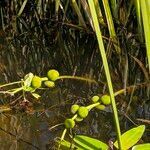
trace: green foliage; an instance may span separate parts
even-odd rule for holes
[[[93,24],[95,29],[95,33],[97,38],[100,54],[100,56],[101,56],[104,68],[107,81],[109,91],[111,99],[112,106],[115,120],[116,129],[118,137],[119,142],[119,146],[121,150],[122,148],[121,139],[121,135],[119,121],[117,109],[115,100],[114,95],[112,83],[111,79],[110,72],[107,59],[105,49],[103,40],[101,30],[99,24],[97,15],[95,5],[93,1],[89,0],[88,1],[91,13]]]
[[[133,146],[132,149],[133,150],[149,150],[150,148],[150,143],[144,143],[146,144],[141,144]]]
[[[123,134],[121,135],[122,145],[122,149],[128,149],[135,145],[139,140],[142,136],[145,130],[145,126],[144,125],[140,125],[140,126],[133,128],[129,130]],[[118,143],[117,140],[114,144],[114,146],[118,148]]]
[[[100,150],[105,150],[109,149],[109,146],[106,144],[94,138],[88,137],[90,136],[80,135],[76,135],[73,139],[74,143],[70,143],[70,142],[63,140],[61,144],[62,145],[66,148],[64,149],[69,149],[72,145],[72,148],[74,148],[78,150],[86,149],[89,150],[94,149],[92,150],[97,150],[102,149]],[[150,144],[149,143],[143,144],[138,145],[134,146],[139,140],[143,134],[146,126],[142,125],[135,128],[133,128],[129,130],[122,135],[121,135],[123,150],[124,150],[128,149],[132,147],[132,150],[148,150],[150,146]],[[114,146],[118,148],[118,145],[117,140],[114,144]]]
[[[104,143],[98,140],[87,136],[81,135],[76,135],[73,140],[74,140],[75,143],[81,147],[83,148],[81,149],[94,150],[107,150],[108,148],[107,144]]]

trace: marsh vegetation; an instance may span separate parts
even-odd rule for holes
[[[143,0],[120,1],[114,0],[75,0],[4,0],[0,2],[0,113],[0,143],[1,149],[58,149],[98,149],[97,144],[103,149],[129,149],[138,142],[138,144],[144,144],[131,149],[145,148],[149,147],[150,135],[150,33],[150,2]],[[136,136],[132,139],[134,140],[129,139],[128,145],[122,136],[126,131],[128,139],[132,133]],[[90,142],[95,143],[95,148]]]

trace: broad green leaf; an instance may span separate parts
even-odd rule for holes
[[[123,149],[124,149],[126,150],[130,148],[137,143],[142,136],[145,130],[145,125],[140,125],[140,126],[133,128],[129,130],[123,134],[122,133],[121,138]],[[115,147],[118,148],[118,143],[117,140],[114,144]]]
[[[61,150],[68,150],[73,149],[82,150],[86,150],[79,147],[81,146],[77,146],[73,143],[71,143],[65,140],[59,141],[61,140],[56,141],[61,145]]]
[[[37,99],[39,99],[41,96],[40,95],[36,93],[32,93],[32,97],[33,96]]]
[[[61,149],[66,150],[70,149],[71,145],[71,143],[65,140],[61,141],[59,139],[58,143],[61,145]]]
[[[107,150],[108,148],[108,146],[104,143],[96,139],[88,137],[89,136],[80,135],[76,135],[73,140],[75,141],[75,144],[76,142],[79,146],[83,147],[84,150],[86,149],[87,150]]]
[[[131,149],[134,150],[150,150],[150,143],[147,143],[143,144],[136,145]]]

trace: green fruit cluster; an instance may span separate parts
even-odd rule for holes
[[[108,105],[111,104],[111,100],[109,95],[103,95],[100,99],[100,97],[96,95],[94,96],[93,96],[91,100],[92,100],[93,103],[95,103],[99,102],[100,104],[97,106],[95,107],[100,110],[104,110],[106,106],[104,105]]]
[[[82,120],[84,119],[79,116],[78,115],[75,119],[75,121],[79,122],[84,121]]]
[[[104,105],[107,105],[111,104],[111,99],[109,95],[103,95],[101,98],[101,100]]]
[[[74,128],[75,124],[75,121],[72,119],[66,119],[64,123],[65,124],[65,128],[69,129],[70,128]]]
[[[88,115],[89,111],[85,106],[81,106],[80,108],[79,106],[78,112],[77,112],[79,116],[79,117],[84,118],[86,118]]]
[[[42,84],[42,81],[40,77],[35,75],[32,79],[32,80],[31,84],[33,88],[40,88]]]
[[[104,110],[106,106],[101,104],[95,107],[100,110]]]
[[[53,69],[49,70],[47,73],[47,77],[50,79],[48,80],[55,81],[57,80],[59,76],[59,72],[57,70]]]
[[[92,97],[92,102],[95,103],[99,101],[100,100],[99,96],[96,95]]]
[[[52,81],[45,81],[44,84],[45,86],[51,88],[55,87],[55,83]]]
[[[72,105],[71,109],[71,113],[74,114],[78,111],[79,107],[79,105],[75,104],[73,105]]]

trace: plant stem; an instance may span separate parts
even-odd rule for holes
[[[92,104],[86,107],[89,111],[90,110],[95,107],[99,105],[101,103],[98,102],[93,104]]]
[[[115,123],[117,132],[119,147],[120,150],[122,150],[121,133],[120,128],[118,115],[114,96],[113,88],[110,75],[108,64],[107,60],[104,46],[101,32],[99,26],[98,20],[95,8],[94,3],[92,0],[88,0],[89,5],[91,12],[91,14],[93,22],[94,25],[97,38],[100,52],[102,59],[103,63],[106,76],[109,90],[110,95],[111,99],[112,106],[113,110]]]
[[[57,80],[62,79],[72,79],[85,81],[90,82],[94,82],[92,83],[98,84],[95,80],[87,78],[77,76],[73,76],[63,75],[65,76],[59,76],[57,79]]]
[[[73,120],[77,118],[78,115],[76,113],[71,119]]]
[[[21,81],[17,81],[15,82],[9,83],[1,85],[0,84],[0,88],[7,86],[13,85],[16,84],[23,82]]]

